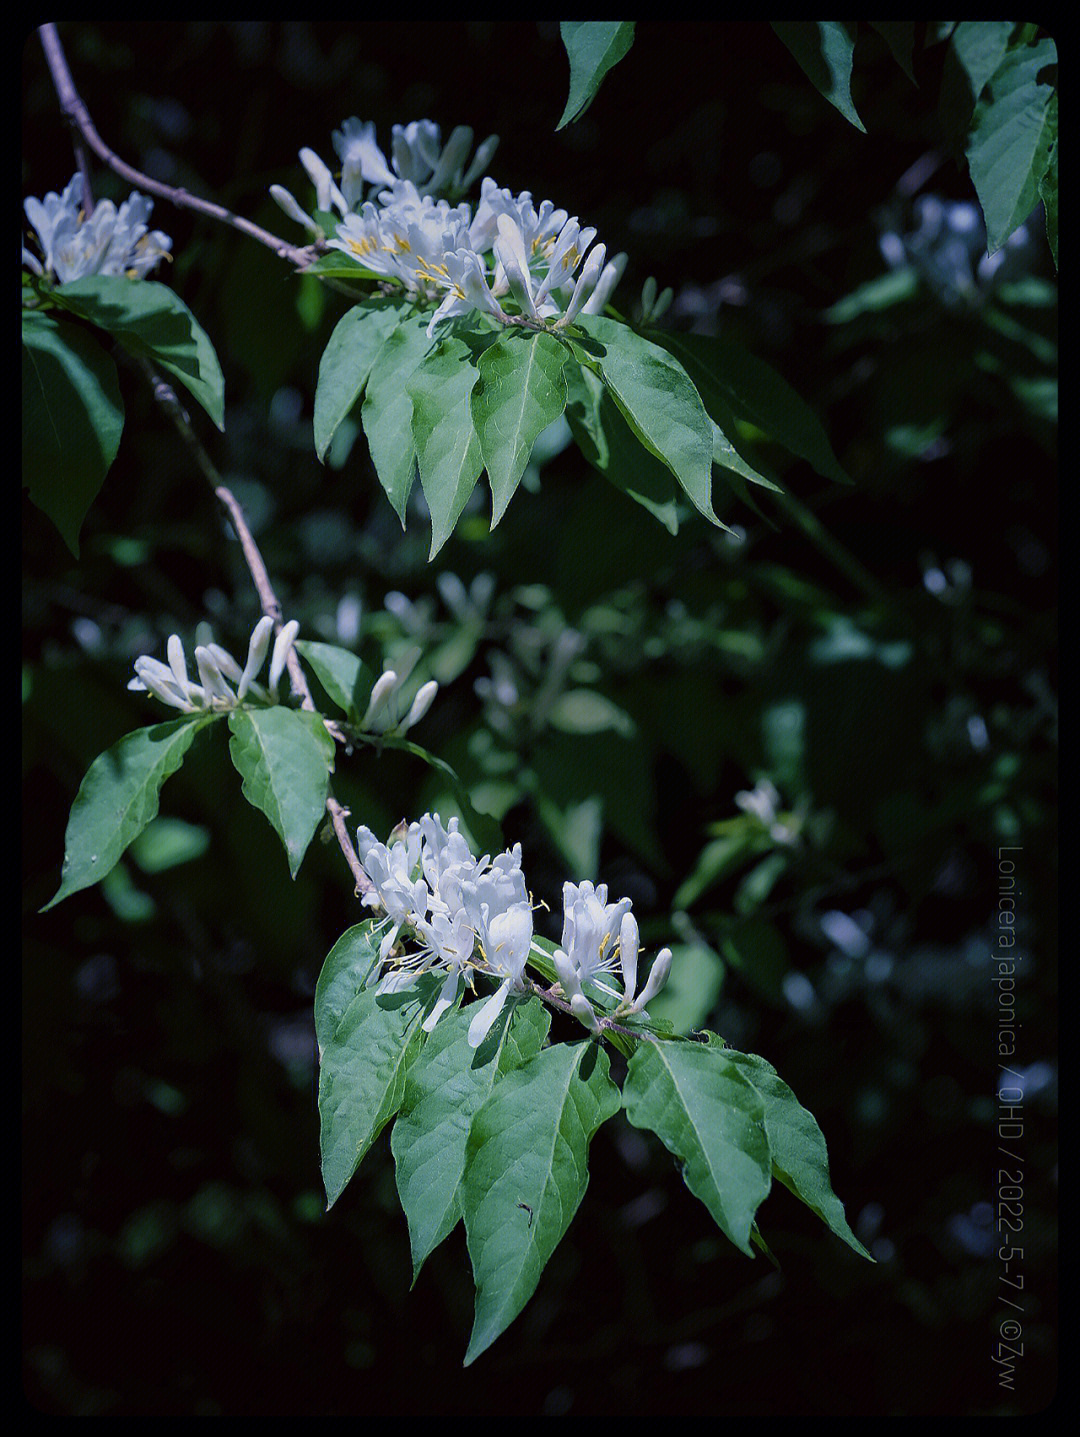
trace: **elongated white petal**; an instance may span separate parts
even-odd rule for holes
[[[236,696],[227,684],[213,655],[208,648],[198,645],[193,653],[203,687],[211,697],[219,699],[231,705],[236,703]]]
[[[422,1025],[424,1031],[431,1032],[444,1012],[452,1006],[457,996],[460,978],[458,970],[454,969],[447,978],[431,1013],[427,1016]]]
[[[438,691],[439,684],[433,680],[421,686],[414,699],[408,714],[399,727],[403,733],[424,716],[430,707]]]
[[[320,229],[311,216],[306,213],[292,194],[281,185],[272,185],[269,189],[271,196],[287,216],[305,228],[314,236],[320,235]]]
[[[561,326],[572,323],[583,307],[587,299],[591,297],[603,266],[606,251],[604,244],[593,246],[575,286],[571,299],[562,317],[556,323]]]
[[[639,949],[639,932],[637,923],[632,913],[625,913],[622,919],[620,934],[620,961],[624,984],[624,1001],[633,1002],[636,988]]]
[[[250,638],[247,660],[239,682],[237,694],[238,700],[242,700],[247,692],[253,680],[258,673],[265,659],[273,629],[273,619],[265,615],[256,625]]]
[[[645,985],[640,994],[630,1007],[632,1012],[641,1012],[663,987],[667,980],[672,962],[672,951],[665,947],[657,955]]]
[[[334,180],[330,170],[317,154],[309,148],[304,147],[299,153],[300,160],[316,188],[316,202],[318,210],[327,211],[333,206],[343,217],[349,212],[344,198]]]
[[[494,243],[494,252],[503,269],[511,291],[524,313],[535,319],[537,315],[536,303],[533,297],[526,250],[520,229],[509,215],[499,215],[497,223],[498,235]]]
[[[268,681],[270,692],[276,696],[278,682],[285,667],[288,656],[299,630],[299,621],[293,620],[285,624],[276,638],[272,655]]]
[[[367,708],[361,722],[360,729],[367,729],[383,708],[390,695],[399,685],[400,681],[397,674],[394,670],[387,670],[380,677],[373,686]]]
[[[469,1047],[477,1048],[481,1045],[504,1007],[510,988],[510,979],[503,982],[492,996],[480,1006],[469,1027],[467,1039]]]

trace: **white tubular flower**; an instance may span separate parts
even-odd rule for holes
[[[580,312],[590,314],[601,314],[620,278],[625,269],[628,257],[625,252],[620,252],[605,266],[592,293],[585,301]],[[658,310],[653,310],[653,315],[655,318]]]
[[[250,637],[247,661],[238,681],[237,696],[239,701],[245,697],[264,661],[268,650],[270,637],[273,631],[273,619],[269,616],[263,616],[257,624]]]
[[[400,732],[404,733],[423,717],[430,707],[438,691],[439,686],[437,682],[432,680],[421,686],[414,699],[407,715],[398,727]]]
[[[602,270],[607,249],[602,243],[593,247],[583,267],[565,311],[556,321],[556,326],[561,327],[573,322],[595,290]]]
[[[582,991],[580,978],[573,964],[565,952],[557,949],[553,955],[553,961],[564,993],[569,1003],[572,1012],[589,1030],[595,1033],[599,1032],[599,1021],[591,1004]]]
[[[507,285],[523,313],[534,319],[538,317],[536,302],[534,297],[527,253],[520,227],[510,215],[498,215],[497,224],[497,236],[494,241],[494,252]]]
[[[44,264],[32,266],[64,283],[97,273],[143,279],[160,260],[168,257],[172,240],[161,231],[149,232],[147,222],[154,202],[134,191],[118,208],[109,200],[100,201],[88,217],[82,208],[83,183],[81,174],[76,174],[60,196],[50,191],[41,202],[29,196],[23,206],[43,252]]]
[[[673,956],[671,949],[665,947],[657,954],[645,985],[641,992],[629,1005],[625,1011],[632,1013],[641,1013],[649,1002],[656,996],[665,984],[669,975]]]
[[[375,141],[375,127],[373,122],[362,123],[356,116],[343,121],[342,129],[333,131],[332,140],[334,148],[342,162],[342,191],[350,207],[355,207],[362,198],[363,183],[386,185],[392,185],[396,177],[387,164],[385,156]]]
[[[631,900],[625,897],[616,903],[607,904],[607,886],[602,884],[594,888],[591,882],[586,881],[579,885],[564,883],[564,921],[561,947],[581,984],[592,981],[602,990],[616,997],[621,996],[597,975],[614,972],[618,963],[617,950],[623,917],[630,910]]]
[[[194,655],[201,683],[196,685],[189,679],[183,643],[177,634],[170,636],[167,645],[168,666],[149,656],[141,656],[133,662],[137,677],[128,684],[128,689],[150,692],[169,705],[187,712],[230,709],[241,706],[248,699],[263,705],[277,703],[276,684],[299,629],[298,621],[289,621],[278,636],[272,661],[269,690],[254,682],[268,651],[274,621],[265,615],[256,625],[250,638],[247,662],[243,670],[231,653],[216,643],[197,646]]]
[[[270,195],[288,217],[308,230],[311,235],[316,238],[321,237],[323,232],[310,215],[306,213],[292,194],[282,186],[276,184],[269,187]]]
[[[624,1002],[633,1002],[636,988],[638,959],[639,955],[639,932],[637,922],[632,913],[627,912],[622,918],[619,945],[619,955],[624,987]]]
[[[368,705],[360,724],[361,730],[368,730],[384,707],[389,697],[399,685],[400,681],[395,670],[386,670],[373,685]]]
[[[444,255],[441,264],[428,267],[424,276],[435,285],[445,289],[446,295],[430,321],[427,332],[429,337],[433,337],[435,328],[442,320],[477,309],[489,314],[504,323],[507,317],[490,288],[487,274],[480,256],[472,250],[463,249]]]
[[[236,706],[236,695],[228,686],[213,654],[208,647],[197,646],[194,652],[195,661],[204,690],[216,706],[221,705],[232,707]]]
[[[284,625],[276,638],[272,655],[268,681],[269,692],[276,699],[278,684],[299,629],[299,622],[294,620]]]
[[[487,903],[483,905],[480,939],[483,956],[482,971],[503,977],[495,994],[480,1006],[470,1025],[467,1041],[473,1049],[481,1045],[501,1012],[511,990],[523,988],[522,978],[532,939],[532,911],[527,903],[514,905],[503,912],[491,917]]]
[[[349,213],[349,208],[328,167],[314,151],[306,147],[299,152],[299,158],[316,190],[316,209],[328,212],[333,206],[343,217]]]

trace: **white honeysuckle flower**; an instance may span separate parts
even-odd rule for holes
[[[294,620],[283,626],[275,640],[271,661],[268,682],[269,691],[276,699],[278,683],[299,630],[299,622]]]
[[[277,639],[272,661],[269,688],[254,681],[265,660],[274,623],[268,615],[257,622],[250,639],[247,662],[243,670],[231,653],[216,643],[197,646],[193,654],[201,682],[196,684],[189,678],[183,642],[176,633],[168,638],[166,649],[168,665],[144,654],[134,661],[136,677],[126,685],[132,691],[149,691],[164,702],[185,712],[218,711],[240,707],[249,699],[263,706],[277,702],[276,685],[299,628],[297,620],[284,625]]]
[[[621,252],[605,265],[592,293],[585,301],[579,312],[590,314],[601,314],[625,269],[628,257],[625,252]],[[658,309],[654,309],[653,317],[657,317]]]
[[[469,1046],[475,1048],[481,1045],[500,1014],[511,991],[524,989],[523,974],[532,940],[532,911],[527,902],[515,905],[492,917],[487,904],[482,905],[482,924],[479,936],[483,957],[481,971],[503,978],[496,992],[482,1005],[472,1019],[467,1038]]]
[[[619,955],[624,987],[623,1001],[632,1003],[635,997],[639,951],[639,932],[637,922],[633,914],[628,912],[623,915],[620,928]]]
[[[316,209],[326,212],[333,208],[344,217],[349,213],[349,207],[330,170],[317,154],[309,148],[305,147],[299,153],[299,158],[316,190]]]
[[[356,116],[343,121],[342,129],[333,131],[332,144],[342,163],[342,192],[352,209],[362,200],[364,181],[370,184],[391,185],[397,178],[389,166],[383,153],[375,141],[375,126],[373,122],[362,123]]]
[[[660,950],[654,961],[645,985],[640,993],[628,1006],[624,1011],[631,1013],[642,1013],[646,1006],[664,986],[669,975],[673,956],[670,948],[665,947]]]
[[[161,231],[149,231],[147,223],[154,202],[134,191],[118,208],[109,200],[101,200],[88,217],[82,207],[83,181],[81,173],[75,174],[61,195],[50,192],[41,201],[29,196],[24,203],[25,214],[35,232],[43,253],[43,264],[32,264],[36,272],[53,275],[62,284],[97,273],[143,279],[162,258],[169,258],[172,240]]]
[[[432,338],[436,327],[442,320],[477,309],[487,313],[505,324],[507,317],[491,289],[482,259],[475,251],[463,249],[444,255],[442,264],[428,267],[427,277],[433,284],[445,288],[446,294],[428,325],[427,334]]]
[[[577,280],[573,292],[564,312],[556,321],[556,326],[561,327],[571,323],[594,293],[604,264],[606,248],[602,243],[593,247]]]
[[[560,947],[577,975],[579,983],[594,982],[597,987],[615,997],[621,996],[597,975],[613,972],[618,964],[619,939],[623,917],[631,908],[631,899],[625,898],[608,905],[606,884],[595,886],[585,880],[579,886],[569,882],[564,884],[564,923]]]
[[[398,726],[399,732],[404,733],[423,717],[430,707],[438,691],[439,686],[436,681],[432,680],[422,685],[413,700],[408,713]]]
[[[281,185],[276,184],[269,187],[269,191],[271,196],[287,216],[308,230],[311,235],[316,238],[322,237],[323,231],[310,215],[306,213],[293,195]]]

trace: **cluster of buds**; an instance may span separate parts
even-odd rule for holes
[[[193,654],[200,681],[196,683],[189,678],[184,648],[179,635],[172,635],[167,642],[168,665],[146,654],[133,661],[136,675],[127,685],[130,690],[148,691],[168,705],[187,713],[227,710],[252,702],[263,706],[278,702],[278,685],[299,628],[295,620],[284,625],[274,641],[267,686],[255,682],[269,651],[274,621],[265,615],[257,624],[251,635],[246,663],[243,669],[227,650],[215,643],[197,646]]]
[[[526,991],[525,967],[533,944],[532,907],[522,871],[520,844],[493,859],[487,854],[477,860],[453,817],[445,828],[437,814],[429,814],[395,833],[385,845],[364,825],[358,831],[358,853],[372,884],[363,902],[383,912],[379,957],[369,978],[383,993],[411,986],[421,974],[435,970],[445,974],[443,986],[423,1025],[428,1032],[457,1000],[463,981],[473,990],[477,973],[496,979],[496,991],[476,1009],[468,1030],[468,1044],[477,1048],[487,1036],[511,993]],[[574,1015],[594,1034],[602,1025],[582,986],[589,983],[618,1000],[612,1017],[640,1013],[666,982],[672,958],[670,949],[660,950],[642,992],[637,995],[638,931],[627,897],[608,905],[606,885],[565,883],[563,945],[553,956],[563,992]],[[611,973],[620,964],[624,983],[620,993],[597,976]]]
[[[136,677],[127,683],[130,690],[149,692],[168,705],[186,713],[227,711],[244,705],[268,706],[278,703],[278,686],[300,627],[295,619],[283,625],[273,644],[266,686],[256,681],[269,651],[275,621],[266,615],[256,625],[250,637],[247,659],[243,669],[230,652],[215,643],[197,646],[193,653],[199,681],[189,678],[184,647],[179,635],[172,635],[167,642],[167,664],[147,654],[134,660]],[[395,716],[393,698],[407,681],[421,652],[414,648],[395,669],[386,669],[373,685],[367,708],[359,726],[362,731],[383,734],[405,732],[427,713],[439,689],[433,680],[421,685],[403,719]]]
[[[317,209],[341,215],[335,236],[325,242],[360,262],[371,273],[398,284],[421,300],[439,301],[429,325],[429,335],[444,320],[477,310],[505,323],[523,319],[537,325],[566,326],[581,313],[601,313],[623,270],[627,257],[622,253],[606,263],[606,246],[593,244],[596,232],[545,200],[537,209],[529,192],[515,195],[485,177],[475,215],[467,203],[452,204],[440,194],[458,198],[480,174],[494,150],[498,137],[488,137],[466,169],[473,132],[459,126],[442,148],[439,127],[425,120],[394,129],[392,168],[375,142],[373,126],[352,118],[332,137],[342,164],[340,188],[326,165],[308,148],[299,156],[315,186]],[[320,226],[282,186],[270,191],[287,214],[321,238]],[[364,183],[383,187],[373,200],[363,198]],[[508,297],[514,304],[509,313],[500,302]]]
[[[83,206],[83,176],[77,172],[61,194],[47,193],[43,201],[29,196],[25,201],[25,214],[34,230],[43,257],[41,261],[24,246],[21,262],[36,275],[48,275],[63,284],[94,274],[144,278],[162,258],[170,258],[171,238],[160,231],[149,231],[147,224],[154,202],[134,191],[118,208],[109,200],[100,200],[88,215]]]

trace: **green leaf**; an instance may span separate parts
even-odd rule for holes
[[[642,1042],[630,1061],[622,1095],[628,1119],[635,1126],[653,1131],[682,1164],[682,1176],[691,1192],[703,1201],[718,1225],[740,1250],[753,1257],[749,1236],[755,1212],[768,1193],[771,1182],[770,1149],[764,1125],[764,1103],[752,1084],[719,1048],[680,1042]]]
[[[187,388],[220,430],[224,430],[224,380],[218,359],[209,339],[184,302],[168,286],[148,280],[133,280],[123,276],[93,275],[59,286],[52,292],[57,303],[111,333],[129,352],[168,372]]]
[[[856,22],[822,21],[770,21],[775,32],[819,91],[858,129],[865,133],[865,127],[858,115],[852,98],[850,86],[856,31]]]
[[[875,22],[871,21],[871,25],[884,39],[894,58],[911,80],[916,83],[912,65],[912,56],[914,41],[914,21]]]
[[[359,712],[361,702],[366,706],[374,680],[368,667],[350,650],[317,641],[297,640],[294,646],[311,667],[331,700],[348,715],[354,716]]]
[[[383,1127],[395,1116],[404,1095],[406,1075],[426,1037],[419,1023],[426,1002],[434,992],[438,981],[426,974],[411,989],[379,996],[375,987],[359,991],[331,1029],[327,1023],[320,1038],[319,1108],[321,1131],[322,1174],[329,1209],[339,1197]],[[333,987],[335,1001],[344,987],[340,980]]]
[[[321,359],[314,403],[314,437],[317,456],[322,462],[339,424],[348,415],[359,398],[382,347],[404,317],[403,307],[388,300],[376,299],[350,308],[335,327]]]
[[[1008,51],[989,83],[989,91],[977,103],[966,148],[971,177],[985,215],[989,253],[994,253],[1025,220],[1039,201],[1039,186],[1048,169],[1056,128],[1046,124],[1049,103],[1054,91],[1051,85],[1038,82],[1039,73],[1058,62],[1055,42],[1045,38],[1032,46],[1023,45]]]
[[[344,1015],[363,988],[378,959],[381,936],[374,919],[367,919],[349,928],[337,941],[324,961],[316,987],[314,1002],[314,1022],[320,1054],[335,1033]]]
[[[1058,167],[1057,118],[1058,101],[1056,91],[1047,109],[1046,124],[1051,128],[1053,140],[1045,174],[1039,184],[1039,194],[1045,209],[1047,237],[1056,269],[1058,265]]]
[[[378,478],[404,528],[406,505],[416,473],[416,452],[412,437],[412,402],[407,389],[407,381],[433,344],[427,335],[427,316],[420,314],[406,316],[386,340],[374,362],[368,378],[361,413],[362,423]]]
[[[178,769],[197,731],[211,720],[203,716],[194,716],[134,730],[94,760],[82,781],[71,810],[65,838],[65,852],[60,889],[41,911],[46,911],[66,897],[101,880],[113,868],[125,850],[158,813],[158,795],[163,782]]]
[[[718,337],[653,331],[652,337],[679,358],[695,384],[711,416],[729,436],[734,430],[732,420],[750,423],[797,456],[806,459],[820,474],[842,484],[852,482],[835,456],[819,417],[773,367],[736,343]]]
[[[529,1301],[546,1264],[570,1224],[587,1186],[588,1148],[595,1131],[619,1109],[619,1090],[610,1080],[607,1052],[595,1042],[550,1046],[502,1078],[476,1114],[469,1134],[461,1200],[476,1289],[475,1321],[464,1365],[470,1365],[505,1329]]]
[[[678,532],[680,508],[675,484],[669,468],[641,447],[603,381],[588,369],[571,363],[565,371],[568,393],[566,417],[574,439],[586,460],[617,488],[640,504],[674,534]]]
[[[566,689],[555,698],[547,717],[554,727],[568,733],[587,734],[613,730],[624,737],[633,737],[636,727],[629,715],[599,691],[585,689]]]
[[[321,255],[302,271],[304,276],[316,276],[322,278],[337,278],[363,281],[370,280],[381,280],[385,277],[370,270],[340,250],[335,249]],[[335,228],[340,217],[334,214]]]
[[[713,453],[712,426],[697,391],[682,365],[666,351],[620,322],[602,316],[580,315],[578,325],[604,348],[589,367],[596,368],[633,432],[646,449],[668,467],[696,507],[714,523],[720,523],[712,509],[710,494]]]
[[[627,53],[633,42],[635,22],[560,22],[560,31],[570,64],[570,79],[568,100],[556,131],[581,117],[592,102],[605,75]]]
[[[471,347],[461,339],[450,336],[414,370],[405,387],[412,406],[412,434],[416,450],[421,483],[433,522],[429,563],[449,537],[483,469],[483,458],[472,416],[470,396],[479,379]]]
[[[723,1048],[726,1058],[736,1065],[761,1096],[765,1108],[764,1119],[772,1157],[772,1170],[775,1176],[815,1213],[839,1237],[861,1256],[874,1260],[852,1232],[846,1220],[843,1205],[833,1192],[830,1184],[827,1149],[821,1129],[812,1114],[800,1105],[792,1091],[765,1059]],[[710,1042],[722,1042],[710,1034]]]
[[[467,1043],[468,1028],[474,1016],[474,1004],[452,1010],[440,1018],[408,1074],[401,1109],[391,1135],[398,1191],[409,1225],[415,1282],[425,1258],[451,1232],[462,1215],[460,1188],[465,1169],[467,1140],[474,1115],[490,1095],[498,1079],[538,1054],[550,1028],[550,1015],[538,999],[531,997],[514,1004],[508,1023],[499,1026],[478,1050]]]
[[[234,766],[243,778],[242,792],[250,803],[263,812],[283,841],[291,874],[294,878],[324,811],[330,774],[333,770],[335,746],[320,715],[278,705],[266,708],[233,710],[229,716],[230,752]]]
[[[24,312],[22,331],[22,450],[23,480],[34,503],[52,519],[73,554],[78,558],[80,526],[118,450],[125,415],[113,360],[87,332],[77,326],[40,313]]]
[[[538,435],[563,413],[568,398],[563,371],[568,351],[551,336],[540,332],[506,334],[484,350],[478,363],[480,382],[471,393],[472,414],[493,496],[492,530],[500,520],[520,481]]]

